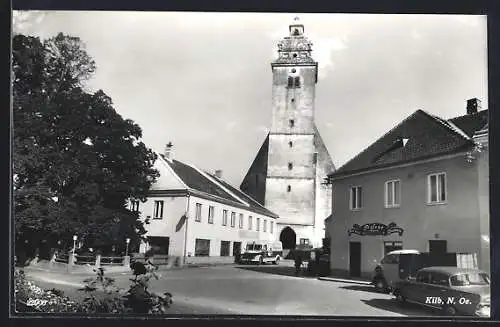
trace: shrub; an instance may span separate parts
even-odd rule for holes
[[[50,291],[46,291],[26,279],[23,270],[15,270],[15,295],[16,311],[27,312],[46,312],[69,313],[82,312],[82,306],[66,297],[57,294],[57,292]]]
[[[63,295],[62,291],[54,289],[46,291],[26,279],[23,270],[15,270],[15,289],[16,311],[21,312],[82,313],[110,313],[123,314],[132,313],[155,314],[165,314],[172,303],[172,296],[169,292],[159,295],[148,291],[149,282],[151,278],[159,279],[155,271],[159,268],[149,262],[145,264],[135,263],[131,265],[134,277],[128,290],[126,291],[115,286],[115,279],[105,276],[103,268],[96,269],[96,276],[84,280],[85,286],[79,290],[85,292],[86,296],[82,302],[76,302]]]

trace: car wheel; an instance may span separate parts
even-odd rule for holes
[[[280,259],[278,256],[275,260],[274,262],[273,260],[273,264],[275,265],[278,265]]]
[[[375,285],[374,285],[377,291],[387,294],[389,289],[388,288],[387,284],[384,279],[379,279],[376,283],[375,281]]]
[[[406,298],[402,295],[400,290],[399,289],[395,289],[393,292],[393,294],[396,298],[396,299],[400,304],[401,302],[401,304],[406,302]]]
[[[263,265],[264,263],[263,258],[261,257],[259,257],[258,265]]]
[[[447,316],[455,316],[457,314],[456,309],[452,306],[444,306],[442,309],[443,314]]]

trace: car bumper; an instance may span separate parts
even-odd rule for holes
[[[254,258],[240,258],[239,262],[240,261],[242,263],[258,263],[259,261],[258,259]]]

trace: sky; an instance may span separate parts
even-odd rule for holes
[[[271,125],[271,96],[272,76],[270,64],[277,56],[277,42],[288,34],[288,26],[297,16],[305,27],[305,34],[313,43],[312,55],[319,67],[315,107],[317,126],[336,167],[340,167],[416,110],[421,109],[444,118],[466,114],[466,100],[475,97],[482,101],[483,109],[487,109],[487,51],[486,16],[464,15],[314,14],[279,13],[93,12],[14,12],[14,32],[48,38],[60,32],[81,38],[90,56],[96,61],[97,71],[88,86],[93,90],[101,89],[113,99],[114,107],[124,118],[133,120],[141,126],[145,145],[161,153],[169,140],[174,144],[174,158],[211,172],[221,168],[225,180],[238,187],[264,140]]]

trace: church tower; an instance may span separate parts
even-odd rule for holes
[[[289,27],[289,34],[278,43],[278,58],[271,63],[272,73],[272,119],[270,131],[241,186],[242,190],[253,197],[267,208],[279,215],[277,222],[284,248],[295,248],[296,245],[307,244],[314,246],[321,246],[324,235],[324,221],[331,213],[331,195],[329,186],[323,183],[324,178],[335,169],[331,159],[315,125],[315,87],[317,82],[318,64],[312,57],[312,44],[304,34],[304,26],[296,19]]]

